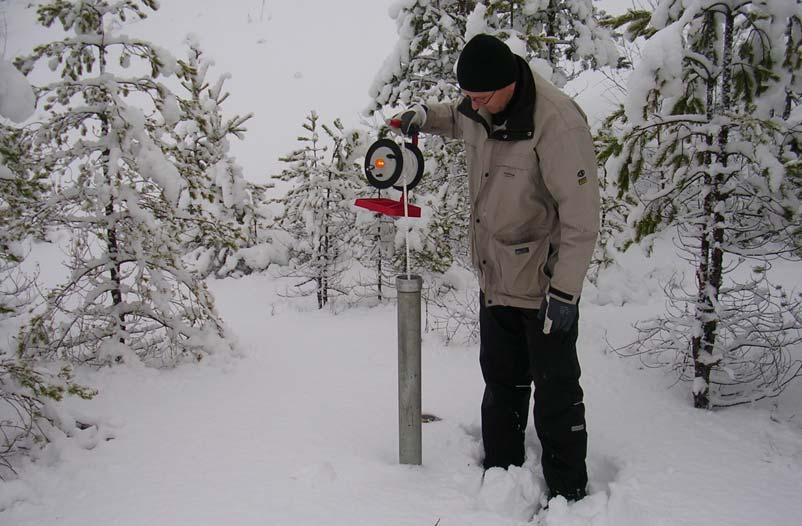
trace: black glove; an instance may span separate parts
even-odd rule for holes
[[[567,332],[572,326],[578,315],[578,308],[576,304],[567,303],[552,295],[547,294],[542,303],[538,316],[540,320],[544,322],[543,334],[549,334],[553,331],[562,332]]]
[[[427,107],[416,104],[409,109],[401,112],[393,116],[389,123],[391,130],[395,131],[399,131],[406,136],[413,136],[419,132],[421,127],[425,124],[427,116]],[[399,126],[393,126],[393,124],[399,124]]]

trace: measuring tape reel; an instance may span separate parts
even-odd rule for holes
[[[416,144],[405,142],[402,146],[390,139],[384,138],[376,141],[369,148],[365,160],[365,174],[369,183],[375,188],[384,189],[391,187],[403,191],[404,187],[409,190],[415,187],[421,180],[424,168],[424,161],[422,153]]]

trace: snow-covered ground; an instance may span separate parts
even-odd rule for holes
[[[400,466],[397,459],[396,316],[394,305],[352,308],[337,314],[316,310],[310,300],[289,302],[276,294],[283,284],[268,275],[211,283],[224,317],[241,342],[242,355],[169,371],[116,367],[90,377],[102,393],[92,402],[70,400],[68,408],[81,421],[99,424],[72,439],[55,443],[38,463],[24,466],[19,479],[0,485],[0,523],[19,526],[108,524],[121,525],[435,525],[510,525],[526,523],[543,487],[537,442],[530,424],[528,469],[490,477],[481,485],[479,415],[482,386],[476,345],[445,345],[437,334],[425,334],[423,345],[423,410],[443,419],[423,426],[423,467]],[[799,388],[779,408],[738,408],[712,413],[691,409],[686,388],[670,388],[671,378],[660,372],[639,370],[637,362],[618,358],[608,347],[631,336],[630,322],[661,308],[662,302],[654,276],[671,270],[640,263],[633,272],[608,278],[609,288],[620,291],[629,282],[626,304],[607,303],[603,288],[583,304],[580,344],[588,414],[591,497],[573,506],[555,500],[534,522],[543,526],[748,525],[796,525],[802,517],[802,423],[797,415]]]
[[[5,526],[92,525],[355,525],[430,526],[511,525],[527,523],[543,489],[538,443],[530,423],[526,469],[490,473],[482,485],[479,409],[482,391],[477,344],[445,344],[436,333],[423,336],[423,410],[443,420],[424,424],[423,467],[399,466],[397,461],[396,316],[394,305],[317,312],[310,300],[288,300],[279,296],[286,284],[268,274],[210,283],[222,315],[240,342],[241,356],[216,357],[203,364],[166,371],[129,367],[108,368],[81,378],[101,391],[94,401],[68,400],[65,409],[80,421],[97,425],[50,445],[36,461],[20,466],[18,478],[0,484],[0,524]],[[601,277],[599,288],[585,289],[579,347],[588,416],[591,496],[576,505],[556,500],[532,522],[544,526],[723,526],[790,525],[802,523],[802,414],[802,385],[793,385],[780,401],[710,413],[691,409],[687,385],[674,386],[672,377],[611,353],[610,347],[631,341],[633,322],[663,310],[661,280],[683,265],[664,239],[649,262],[634,249],[623,258],[622,267]],[[314,107],[326,121],[338,116],[355,125],[373,75],[395,40],[395,28],[386,13],[391,0],[263,1],[164,0],[160,13],[125,30],[148,38],[180,55],[184,34],[195,31],[222,72],[232,72],[230,113],[256,113],[246,140],[233,146],[249,180],[261,181],[278,167],[277,157],[291,150],[304,115]],[[44,36],[22,11],[28,0],[0,2],[9,23],[5,59],[27,51]],[[40,250],[44,283],[58,274],[57,249]],[[802,286],[797,264],[783,269],[789,285]],[[594,100],[584,93],[592,112]]]

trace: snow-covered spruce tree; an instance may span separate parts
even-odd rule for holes
[[[600,12],[599,24],[611,31],[621,54],[616,68],[603,70],[609,84],[606,95],[616,102],[616,108],[602,122],[594,136],[600,172],[601,220],[599,236],[588,273],[588,280],[594,283],[602,270],[615,263],[616,254],[626,250],[634,241],[628,233],[630,228],[627,224],[627,218],[637,203],[626,195],[618,195],[618,188],[611,182],[617,175],[612,174],[606,165],[606,160],[617,151],[617,138],[622,132],[623,127],[622,118],[625,114],[623,102],[627,95],[626,79],[631,71],[633,64],[638,62],[643,38],[639,38],[653,33],[654,29],[649,26],[651,12],[640,9],[628,9],[624,14],[615,16],[605,16]],[[617,31],[624,27],[623,34]]]
[[[462,234],[468,231],[469,216],[460,214],[460,210],[467,210],[469,206],[467,192],[462,190],[467,186],[456,188],[452,185],[445,185],[435,194],[430,194],[430,198],[426,204],[431,208],[432,214],[417,248],[412,256],[413,260],[413,266],[424,266],[433,272],[441,274],[446,272],[455,262],[465,267],[470,265],[470,259],[469,248],[466,244]],[[450,178],[451,182],[456,178]]]
[[[575,78],[584,70],[618,65],[619,51],[608,29],[599,24],[599,20],[605,14],[594,6],[592,0],[489,0],[478,4],[468,23],[466,40],[481,32],[494,34],[508,43],[514,51],[524,57],[558,87],[562,87],[569,81]]]
[[[615,262],[617,254],[625,251],[635,242],[631,234],[631,228],[627,223],[627,218],[639,203],[625,193],[621,195],[614,181],[618,174],[612,173],[605,162],[617,151],[618,137],[622,132],[621,119],[624,113],[623,106],[620,107],[605,119],[594,136],[599,165],[599,174],[601,205],[600,232],[588,272],[588,280],[595,284],[600,272]]]
[[[234,252],[228,255],[222,268],[216,271],[216,276],[237,276],[251,274],[252,272],[265,270],[274,264],[281,266],[289,265],[288,247],[293,244],[289,242],[287,233],[278,228],[275,222],[275,217],[280,213],[277,209],[282,208],[272,198],[268,197],[269,190],[274,187],[273,183],[259,184],[247,182],[246,187],[248,202],[243,223],[244,245]]]
[[[7,260],[14,263],[20,263],[20,256],[14,246],[19,240],[34,234],[41,232],[40,204],[42,196],[47,192],[48,187],[46,174],[33,174],[30,154],[32,136],[21,128],[9,126],[0,121],[0,226],[0,250]]]
[[[735,405],[778,395],[792,379],[801,375],[802,301],[774,285],[769,273],[773,257],[799,257],[798,231],[802,215],[799,181],[800,150],[794,145],[800,134],[800,46],[802,42],[802,4],[798,1],[689,2],[667,0],[659,1],[648,25],[639,24],[647,39],[641,59],[629,81],[629,94],[622,117],[625,130],[607,144],[611,157],[606,166],[615,174],[620,195],[636,204],[628,219],[636,240],[646,241],[655,233],[670,227],[677,228],[679,243],[695,271],[696,290],[686,294],[678,283],[668,284],[670,308],[664,316],[639,324],[640,337],[626,351],[640,354],[647,363],[674,366],[682,379],[693,379],[694,406],[702,408]]]
[[[59,419],[53,404],[67,395],[76,395],[90,399],[94,392],[73,382],[71,368],[62,364],[42,364],[20,354],[4,340],[0,342],[0,480],[5,479],[7,472],[12,472],[15,456],[31,451],[37,444],[45,444],[54,432],[71,433],[68,423]],[[24,240],[41,233],[37,225],[43,220],[39,213],[41,200],[47,189],[43,176],[30,173],[30,135],[23,130],[0,123],[0,233],[0,320],[6,327],[13,326],[33,301],[34,277],[25,275],[18,269],[25,255],[21,245]]]
[[[394,5],[389,14],[396,22],[399,40],[374,79],[369,92],[373,100],[368,110],[368,115],[385,107],[407,106],[414,103],[428,100],[437,101],[452,99],[458,95],[454,66],[464,43],[465,20],[476,2],[463,0],[408,0]]]
[[[302,126],[307,134],[297,137],[302,147],[279,159],[290,165],[274,178],[291,184],[286,196],[275,200],[283,205],[283,213],[277,220],[277,225],[292,236],[293,244],[290,248],[292,275],[303,279],[297,286],[300,295],[315,293],[318,307],[322,309],[329,301],[333,293],[344,293],[341,278],[349,263],[349,242],[354,222],[354,212],[351,207],[355,182],[350,172],[338,169],[340,147],[335,144],[333,161],[327,158],[328,147],[321,137],[321,131],[336,142],[342,126],[335,122],[335,128],[320,126],[317,112],[311,111]]]
[[[396,22],[399,39],[394,48],[375,77],[370,90],[372,101],[367,111],[369,115],[386,107],[402,107],[416,103],[439,102],[455,100],[460,96],[454,68],[464,43],[465,21],[475,2],[463,0],[409,0],[396,4],[390,15]],[[424,177],[419,192],[441,189],[447,176],[465,172],[458,169],[465,166],[463,149],[458,141],[443,141],[440,137],[426,136],[422,148],[427,159],[439,156],[436,163],[426,163],[437,170]],[[446,167],[441,173],[437,168]]]
[[[464,43],[465,21],[476,2],[461,0],[411,0],[396,4],[390,14],[396,22],[399,40],[376,76],[370,91],[373,99],[369,114],[384,107],[407,106],[414,103],[440,102],[457,99],[459,95],[454,67]],[[464,265],[466,259],[458,256],[467,253],[467,223],[462,220],[468,216],[468,206],[464,149],[460,141],[448,140],[435,136],[425,136],[420,144],[427,162],[423,179],[414,192],[420,197],[416,200],[434,206],[431,225],[419,219],[414,226],[416,235],[422,242],[411,251],[412,264],[415,271],[430,274],[444,273],[456,260]],[[396,270],[403,270],[405,254],[401,251],[394,257]],[[451,233],[446,237],[440,237],[443,231]]]
[[[179,215],[184,216],[186,228],[182,232],[184,250],[195,271],[204,277],[214,272],[221,278],[220,272],[226,262],[238,249],[249,246],[249,228],[253,223],[253,208],[241,168],[229,152],[229,136],[243,138],[245,130],[244,125],[253,115],[223,117],[222,105],[229,95],[224,89],[224,83],[230,77],[224,74],[212,83],[206,78],[213,62],[205,57],[198,41],[193,35],[186,40],[189,47],[187,61],[179,61],[179,77],[186,92],[176,99],[168,94],[166,105],[175,111],[171,114],[166,108],[162,111],[174,142],[168,154],[187,183],[189,202]]]
[[[362,296],[368,298],[375,298],[379,303],[394,296],[395,278],[397,274],[396,263],[398,224],[397,218],[361,209],[357,209],[354,233],[353,256],[366,271],[365,275],[358,274],[355,278],[355,289],[364,289]],[[361,167],[358,172],[359,185],[356,191],[356,198],[385,198],[401,194],[395,190],[380,190],[371,186],[365,178]],[[414,195],[409,193],[410,203],[415,201]],[[385,127],[380,130],[387,133],[389,129]],[[368,142],[368,135],[363,137]],[[364,150],[368,147],[366,143]]]
[[[355,257],[368,271],[368,278],[360,276],[356,278],[356,285],[364,287],[367,291],[365,296],[374,297],[380,302],[389,297],[387,290],[393,288],[396,274],[394,265],[396,225],[394,218],[380,214],[363,211],[358,211],[356,219],[355,232]],[[381,197],[381,192],[377,190],[372,193],[362,193],[361,196],[370,198]]]
[[[444,140],[434,136],[425,138],[424,157],[429,159],[424,164],[424,173],[421,182],[408,196],[411,203],[428,207],[432,211],[423,218],[408,220],[398,219],[377,214],[360,213],[358,219],[360,238],[358,259],[367,267],[376,270],[375,281],[379,300],[384,299],[383,284],[394,284],[396,274],[406,271],[405,229],[410,229],[410,269],[427,277],[446,272],[453,264],[470,265],[467,239],[469,210],[468,191],[465,179],[464,149],[459,141]],[[394,189],[378,190],[371,188],[361,175],[362,187],[358,192],[360,197],[387,197],[401,200],[402,192]]]
[[[387,297],[387,285],[394,286],[395,273],[393,263],[395,248],[396,227],[394,218],[353,207],[354,199],[381,197],[383,192],[370,186],[364,179],[362,164],[370,138],[363,129],[345,129],[339,120],[334,120],[334,126],[322,125],[328,136],[332,140],[330,160],[331,166],[343,181],[342,195],[344,199],[340,205],[349,210],[342,215],[344,221],[354,221],[347,233],[347,250],[342,257],[352,260],[346,266],[355,272],[349,272],[348,283],[342,287],[354,298],[376,298],[379,302]],[[362,270],[367,269],[367,278]]]
[[[461,141],[423,135],[420,145],[426,160],[423,179],[414,192],[413,200],[430,209],[430,213],[402,227],[411,229],[410,269],[424,276],[426,287],[423,292],[426,305],[426,325],[444,334],[448,340],[468,325],[467,334],[472,334],[477,321],[471,311],[476,292],[466,283],[468,290],[457,290],[443,278],[447,271],[470,277],[469,234],[468,222],[470,205],[465,177],[467,172],[464,148]],[[454,68],[465,41],[467,19],[476,5],[475,1],[421,0],[398,3],[390,13],[396,22],[399,38],[395,47],[376,76],[371,91],[374,99],[371,111],[387,106],[406,106],[418,102],[426,103],[456,101],[460,95]],[[406,268],[403,232],[397,232],[394,240],[387,244],[391,223],[385,222],[384,236],[376,236],[376,254],[390,258],[392,273],[404,272]],[[467,293],[472,301],[462,301]]]
[[[78,2],[56,0],[42,3],[38,8],[39,22],[48,28],[58,21],[68,37],[36,47],[32,55],[15,60],[18,68],[27,75],[42,61],[60,78],[36,89],[43,121],[32,131],[35,172],[51,173],[56,189],[46,203],[52,226],[70,232],[68,278],[48,293],[44,311],[35,316],[20,338],[25,355],[51,356],[95,364],[137,359],[153,365],[168,366],[185,359],[197,360],[217,349],[231,349],[205,284],[183,267],[180,234],[187,225],[178,217],[183,204],[178,201],[187,184],[164,154],[165,123],[175,121],[175,98],[158,79],[176,72],[178,66],[173,56],[148,42],[114,34],[109,28],[121,25],[130,17],[145,18],[147,9],[156,10],[155,0],[86,0]],[[147,73],[140,76],[124,76],[123,69],[145,66]]]

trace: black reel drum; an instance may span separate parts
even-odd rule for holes
[[[423,175],[424,161],[422,153],[414,143],[404,143],[403,148],[392,140],[384,138],[378,140],[372,144],[368,150],[365,161],[365,173],[369,183],[379,189],[385,189],[391,187],[403,191],[405,184],[408,191],[414,188],[420,181]]]

